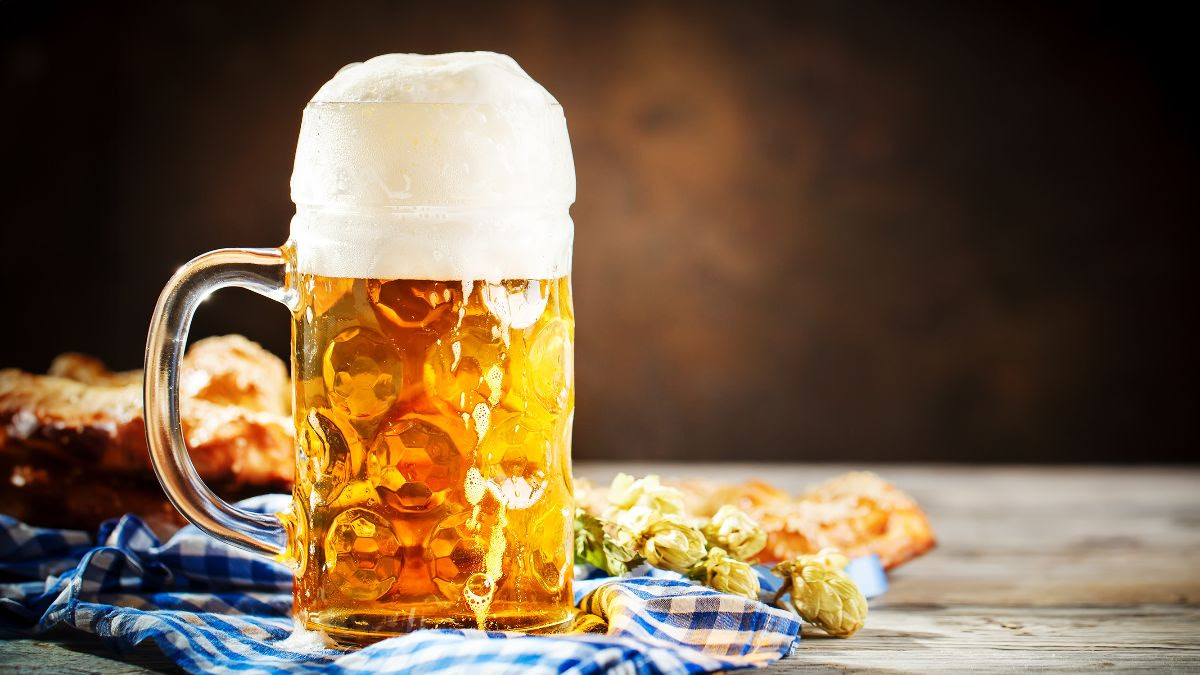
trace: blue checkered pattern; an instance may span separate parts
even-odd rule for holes
[[[594,616],[593,625],[607,626],[606,632],[535,636],[466,630],[429,630],[389,639],[355,652],[308,645],[291,637],[291,574],[285,566],[227,546],[188,526],[163,545],[143,522],[131,515],[104,525],[94,548],[84,532],[38,529],[0,515],[0,578],[19,580],[0,585],[0,638],[35,635],[66,624],[95,634],[119,652],[150,638],[181,667],[193,672],[285,673],[330,672],[362,673],[468,671],[472,673],[698,673],[768,665],[789,652],[799,638],[800,619],[782,610],[693,584],[675,575],[657,572],[623,579],[605,578],[577,581],[576,597],[581,611]],[[287,496],[271,495],[241,502],[241,507],[269,514],[284,509]]]

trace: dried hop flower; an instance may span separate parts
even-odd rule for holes
[[[669,515],[660,518],[649,524],[638,538],[640,545],[635,549],[654,567],[686,574],[706,554],[705,539],[700,531],[688,525],[679,516]]]
[[[702,529],[709,545],[721,547],[738,560],[749,560],[763,549],[767,540],[767,534],[749,515],[734,506],[726,505],[720,508]]]
[[[628,509],[637,505],[644,506],[663,515],[683,514],[685,507],[684,496],[678,489],[661,485],[658,475],[649,475],[641,479],[635,479],[629,475],[620,473],[613,480],[608,492],[608,502],[615,509]]]
[[[760,588],[759,580],[752,566],[748,563],[731,557],[726,551],[719,547],[710,548],[703,562],[697,568],[693,576],[702,579],[705,584],[720,592],[729,593],[757,600]]]
[[[778,605],[783,594],[790,593],[790,605],[804,620],[821,628],[828,634],[838,637],[849,637],[863,626],[868,610],[866,599],[843,569],[848,562],[845,556],[833,549],[825,549],[816,554],[802,555],[792,560],[779,563],[771,571],[785,579],[775,598]]]
[[[606,514],[608,521],[618,526],[618,539],[626,546],[637,548],[638,542],[653,524],[665,517],[661,512],[646,506],[636,505],[626,509],[611,509]]]
[[[592,565],[610,575],[623,575],[633,566],[640,563],[634,552],[624,546],[608,532],[609,528],[605,522],[587,513],[581,509],[577,509],[575,518],[574,531],[575,562]]]

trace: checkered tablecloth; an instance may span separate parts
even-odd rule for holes
[[[32,637],[65,624],[94,634],[120,652],[149,638],[180,666],[192,672],[299,673],[322,671],[357,673],[464,671],[479,673],[691,673],[764,666],[787,654],[799,638],[800,620],[790,612],[692,584],[675,575],[657,573],[640,577],[587,579],[576,582],[579,607],[604,632],[537,636],[469,630],[427,630],[385,640],[358,651],[343,651],[293,636],[291,574],[285,566],[222,544],[188,526],[163,545],[136,515],[104,524],[95,542],[84,532],[34,528],[0,514],[0,580],[0,630],[0,637]],[[268,514],[283,510],[289,497],[271,494],[240,503],[241,507]],[[868,586],[883,579],[877,565],[868,564],[858,572]]]

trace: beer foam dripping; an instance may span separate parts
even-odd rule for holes
[[[309,629],[300,618],[296,615],[293,619],[293,631],[288,637],[275,644],[276,649],[288,651],[308,653],[319,653],[331,649],[337,649],[338,645],[328,634],[318,628]]]
[[[389,54],[345,67],[319,90],[304,112],[292,181],[292,197],[298,208],[290,226],[300,272],[333,277],[462,280],[553,279],[569,273],[573,228],[568,210],[575,197],[574,167],[562,107],[508,56],[477,52],[439,55]]]
[[[490,534],[484,558],[484,571],[470,575],[463,587],[463,599],[475,615],[477,628],[486,630],[490,606],[500,579],[503,575],[503,558],[507,542],[504,533],[507,522],[507,504],[501,500]],[[470,528],[479,529],[481,525],[480,518],[481,503],[487,491],[486,482],[478,467],[473,466],[468,469],[464,482],[464,495],[468,503],[472,505],[472,513],[467,523]]]

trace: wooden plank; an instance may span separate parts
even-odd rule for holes
[[[873,611],[866,626],[852,638],[842,640],[820,636],[818,631],[806,632],[798,651],[766,671],[779,674],[816,670],[928,672],[932,671],[1099,670],[1200,670],[1200,608],[1192,606],[1155,605],[1112,608],[1022,608],[975,606],[933,608],[926,606],[895,605]]]
[[[148,673],[179,673],[184,672],[162,653],[156,645],[147,641],[128,654],[120,655],[108,649],[95,638],[88,636],[59,641],[35,640],[29,639],[0,641],[0,673],[44,673],[48,674],[99,673],[111,673],[125,675]]]

